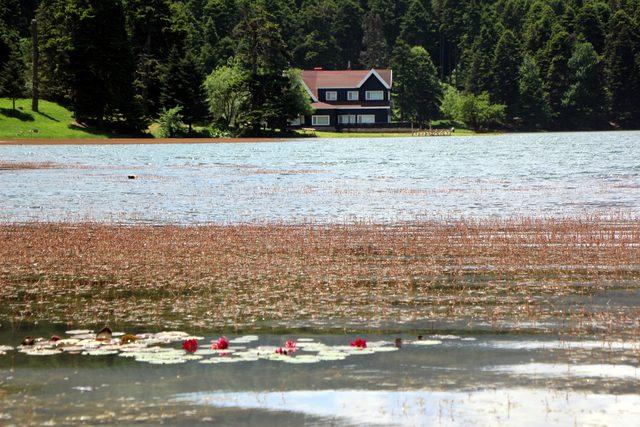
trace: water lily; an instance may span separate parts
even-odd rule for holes
[[[229,345],[229,340],[225,337],[224,336],[219,338],[216,342],[212,344],[211,349],[216,350],[224,350],[228,349]]]
[[[361,338],[357,338],[357,339],[351,342],[350,345],[351,347],[355,347],[361,349],[363,349],[367,347],[366,340],[365,340]]]
[[[189,353],[193,353],[197,352],[198,344],[197,340],[193,339],[189,339],[189,340],[184,341],[182,345],[182,348]]]
[[[296,347],[296,341],[292,340],[287,340],[285,344],[285,349],[290,353],[295,353],[297,348]]]

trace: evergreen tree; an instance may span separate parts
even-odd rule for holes
[[[494,93],[494,78],[492,74],[494,53],[497,42],[497,33],[490,16],[486,15],[483,18],[483,24],[479,34],[471,45],[466,51],[466,60],[463,65],[464,85],[466,91],[476,94],[484,92]]]
[[[595,49],[598,54],[602,54],[604,50],[606,31],[606,23],[609,18],[610,12],[609,6],[605,3],[600,2],[596,3],[590,2],[586,2],[580,10],[576,17],[576,33],[581,34]]]
[[[367,68],[382,68],[387,66],[388,59],[388,55],[387,51],[388,47],[384,35],[382,21],[379,15],[369,11],[364,17],[363,22],[363,50],[360,55],[360,61],[363,66]]]
[[[432,58],[437,58],[439,51],[439,37],[437,23],[435,22],[434,15],[431,4],[431,0],[411,0],[407,13],[405,14],[401,24],[401,29],[400,38],[411,46],[421,46],[429,52]]]
[[[408,112],[410,117],[422,124],[428,124],[431,120],[435,119],[439,112],[439,108],[443,94],[442,87],[439,80],[437,71],[427,51],[422,46],[416,46],[411,49],[410,60],[407,69],[407,74],[408,86],[411,90],[410,102]]]
[[[194,55],[182,52],[175,46],[171,51],[163,70],[161,80],[162,86],[160,102],[166,111],[177,107],[181,107],[180,112],[185,123],[188,125],[190,134],[192,131],[192,125],[205,119],[207,112],[202,84],[204,79],[195,61]]]
[[[544,128],[550,119],[551,113],[543,89],[543,83],[539,67],[532,56],[526,55],[520,68],[518,77],[519,95],[519,105],[518,110],[524,128],[530,130]]]
[[[360,66],[359,58],[362,47],[363,34],[362,19],[364,12],[362,8],[356,0],[343,0],[338,5],[334,24],[336,44],[340,50],[339,68],[344,67],[350,63],[354,69]]]
[[[392,53],[391,64],[394,74],[394,89],[392,92],[393,105],[399,117],[400,121],[404,121],[410,116],[412,91],[412,82],[411,57],[412,56],[411,47],[403,40],[399,38]]]
[[[74,12],[72,19],[73,24],[70,36],[71,46],[69,57],[69,68],[72,74],[71,94],[73,111],[78,122],[92,123],[134,131],[140,130],[143,125],[140,117],[142,112],[135,103],[133,85],[135,64],[125,27],[125,16],[120,0],[72,0],[71,4]]]
[[[302,24],[301,29],[301,38],[297,43],[293,53],[297,64],[305,68],[313,68],[317,67],[332,68],[337,68],[341,65],[343,69],[347,64],[339,64],[339,60],[340,50],[334,36],[334,21],[336,13],[335,5],[330,0],[324,0],[317,3],[309,3],[301,10],[300,19]]]
[[[568,63],[571,84],[563,99],[563,105],[567,112],[567,117],[573,125],[583,129],[596,128],[602,127],[605,122],[607,109],[607,97],[604,87],[604,78],[599,58],[593,46],[588,42],[576,44],[573,54]]]
[[[563,99],[565,94],[569,88],[569,71],[568,62],[572,54],[572,41],[570,35],[560,27],[556,27],[552,36],[545,49],[544,56],[548,65],[546,72],[545,86],[553,120],[556,126],[566,126],[564,111]]]
[[[239,21],[240,17],[237,0],[207,0],[204,6],[202,21],[203,40],[203,44],[200,50],[200,60],[204,67],[205,73],[209,73],[214,69],[220,66],[224,66],[229,58],[234,55],[235,41],[233,38],[233,30]]]
[[[608,35],[606,39],[605,58],[607,69],[607,80],[611,98],[611,111],[613,120],[623,126],[638,126],[640,122],[640,72],[640,36],[637,25],[623,10],[619,10],[612,18],[609,26]]]
[[[13,111],[16,109],[15,104],[16,99],[24,96],[26,90],[25,71],[25,65],[23,60],[23,56],[15,44],[1,70],[0,79],[0,94],[11,99]]]
[[[512,117],[516,115],[519,96],[519,86],[518,73],[522,60],[521,47],[519,42],[514,33],[507,29],[502,35],[497,45],[493,56],[492,73],[494,80],[494,92],[491,94],[494,101],[507,106],[507,113],[508,117]]]

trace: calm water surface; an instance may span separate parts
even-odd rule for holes
[[[237,363],[203,364],[196,360],[176,365],[152,365],[116,355],[102,356],[71,355],[28,356],[13,350],[0,357],[0,396],[5,405],[0,408],[0,425],[22,425],[28,423],[128,425],[132,424],[231,425],[512,425],[607,425],[632,422],[640,415],[640,398],[637,394],[640,370],[636,367],[640,341],[606,342],[538,335],[500,335],[463,333],[424,337],[437,343],[429,346],[405,345],[397,351],[353,356],[345,360],[298,365],[264,360]],[[354,335],[261,335],[258,341],[247,345],[282,345],[285,339],[306,337],[329,345],[345,345]],[[0,329],[1,342],[19,342],[23,333],[64,334],[64,327],[21,330]],[[405,333],[394,335],[368,335],[370,341],[384,340],[392,342],[399,335],[407,341],[416,335]]]
[[[176,222],[180,223],[313,220],[322,222],[361,219],[384,221],[444,216],[531,215],[575,215],[611,211],[640,214],[640,133],[636,132],[601,133],[527,134],[471,137],[427,138],[307,140],[253,144],[83,146],[0,146],[0,160],[6,162],[54,162],[60,168],[50,169],[0,171],[0,219],[8,221],[43,220],[76,220]],[[137,175],[137,180],[127,180],[129,174]]]

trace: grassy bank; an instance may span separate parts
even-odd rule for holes
[[[608,288],[637,288],[640,284],[640,220],[621,220],[614,223],[590,218],[583,220],[541,220],[429,222],[389,226],[370,224],[334,226],[299,225],[168,226],[119,226],[88,224],[0,225],[0,314],[16,319],[43,320],[81,324],[121,322],[181,327],[251,326],[264,321],[294,327],[304,321],[321,330],[345,319],[362,328],[377,328],[386,321],[396,324],[418,320],[423,324],[434,322],[475,322],[499,329],[507,325],[525,328],[538,324],[575,333],[592,333],[596,325],[611,336],[637,334],[640,328],[636,321],[640,310],[636,306],[588,304],[588,311],[579,303]]]
[[[12,103],[10,99],[0,97],[0,139],[31,139],[38,138],[49,139],[106,138],[107,134],[80,127],[75,123],[71,112],[58,104],[46,101],[40,101],[38,113],[31,111],[31,99],[16,99],[16,110],[12,110]]]
[[[31,112],[31,99],[16,99],[16,110],[12,110],[12,101],[7,98],[0,98],[0,140],[63,140],[104,140],[104,143],[108,143],[107,139],[111,136],[106,132],[82,127],[76,124],[70,111],[56,103],[45,101],[40,101],[40,113]],[[391,138],[412,136],[411,133],[386,133],[380,132],[364,133],[311,131],[299,131],[295,133],[276,137],[281,139],[301,137],[334,138]],[[199,138],[179,138],[175,141],[210,142],[232,142],[237,138],[207,138],[209,131],[207,127],[194,127]],[[159,136],[159,126],[155,123],[149,127],[149,140],[153,140]],[[471,135],[474,133],[467,129],[457,129],[454,135],[459,136]],[[164,144],[171,140],[162,140]],[[237,140],[243,142],[243,138]]]

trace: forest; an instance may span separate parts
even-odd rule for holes
[[[318,67],[330,69],[391,67],[394,71],[393,110],[395,120],[426,124],[443,117],[476,129],[553,130],[635,129],[640,127],[640,1],[560,0],[41,0],[0,0],[0,89],[2,96],[13,99],[30,95],[32,84],[32,19],[37,19],[40,97],[69,107],[78,123],[123,132],[142,132],[153,122],[160,122],[166,136],[192,132],[192,125],[206,123],[221,131],[247,134],[287,128],[287,121],[310,110],[297,70]]]

